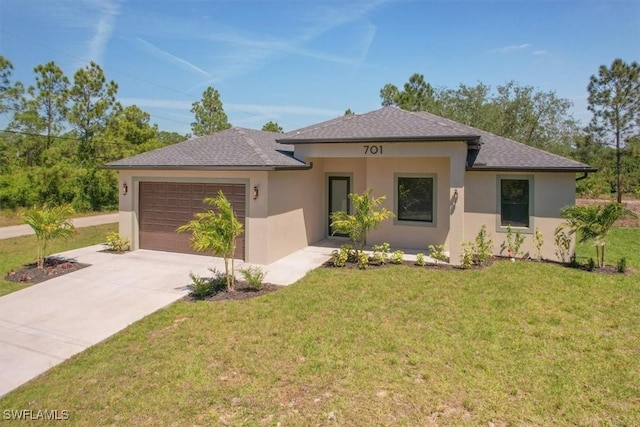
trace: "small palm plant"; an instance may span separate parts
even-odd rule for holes
[[[574,205],[565,207],[561,211],[561,216],[567,220],[564,224],[569,231],[569,234],[577,234],[580,243],[593,241],[596,249],[596,264],[601,268],[605,266],[605,247],[607,243],[609,232],[615,222],[621,217],[626,215],[637,218],[637,214],[626,208],[621,204],[613,202],[605,205],[588,205],[582,206]]]
[[[75,213],[72,207],[68,205],[53,207],[32,208],[24,214],[23,219],[24,223],[28,225],[34,230],[37,241],[37,268],[43,269],[45,259],[47,255],[47,247],[49,242],[53,240],[60,239],[68,240],[74,234],[75,230],[70,218]]]
[[[355,246],[358,258],[360,257],[366,242],[366,236],[369,231],[377,228],[381,222],[389,218],[393,218],[395,214],[383,207],[377,208],[385,200],[386,196],[381,196],[377,198],[371,197],[372,190],[370,189],[361,194],[355,193],[349,194],[355,213],[351,215],[344,211],[336,211],[331,214],[331,226],[334,230],[334,233],[341,233],[349,235]]]
[[[221,190],[216,197],[205,198],[204,202],[216,209],[194,214],[194,219],[177,229],[178,232],[192,231],[191,247],[199,252],[212,252],[214,256],[223,256],[225,265],[225,274],[228,292],[233,290],[235,282],[235,269],[234,256],[237,238],[243,233],[243,225],[237,218],[231,204]]]

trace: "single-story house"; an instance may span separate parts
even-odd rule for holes
[[[595,169],[587,165],[425,112],[411,112],[392,107],[386,107],[365,114],[344,116],[284,134],[236,128],[183,142],[107,164],[106,168],[118,170],[120,183],[120,233],[131,240],[133,250],[141,248],[191,253],[188,234],[176,234],[176,228],[190,220],[194,213],[203,209],[202,199],[222,190],[231,201],[245,229],[235,257],[257,264],[268,264],[317,241],[334,237],[329,218],[333,211],[350,209],[348,194],[372,189],[374,197],[386,195],[384,206],[395,214],[395,218],[387,221],[367,236],[368,244],[388,242],[391,247],[427,251],[428,245],[444,244],[453,264],[458,264],[462,253],[461,242],[474,240],[482,225],[486,225],[493,238],[496,254],[505,238],[507,225],[527,236],[523,250],[535,253],[532,235],[537,228],[544,234],[543,257],[555,259],[554,231],[561,222],[560,209],[575,202],[575,181]]]

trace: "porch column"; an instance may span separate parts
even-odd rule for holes
[[[450,220],[448,242],[449,242],[450,264],[457,266],[461,264],[460,259],[462,252],[461,242],[464,241],[465,236],[464,229],[464,220],[465,188],[464,184],[466,155],[466,146],[456,151],[450,158],[450,179],[449,208]]]

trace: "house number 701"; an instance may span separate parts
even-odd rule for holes
[[[377,155],[375,154],[382,154],[383,150],[383,149],[382,145],[364,145],[365,153],[364,151],[365,156],[367,154]]]

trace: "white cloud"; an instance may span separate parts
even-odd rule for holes
[[[530,48],[532,46],[528,43],[523,43],[525,44],[511,45],[505,46],[500,48],[492,49],[491,52],[500,53],[504,54],[507,53],[523,50]]]
[[[201,68],[190,62],[186,60],[161,49],[149,42],[141,38],[137,37],[134,39],[144,48],[154,54],[172,63],[176,64],[182,68],[201,74],[208,78],[210,82],[214,82],[215,80],[211,74]]]
[[[546,55],[547,53],[547,51],[545,50],[536,50],[531,53],[534,55]]]
[[[88,52],[89,58],[99,63],[102,62],[102,57],[112,34],[116,22],[116,18],[119,14],[120,6],[117,1],[112,1],[90,0],[87,4],[91,7],[97,9],[99,14],[98,19],[93,28],[93,35],[89,41]]]

